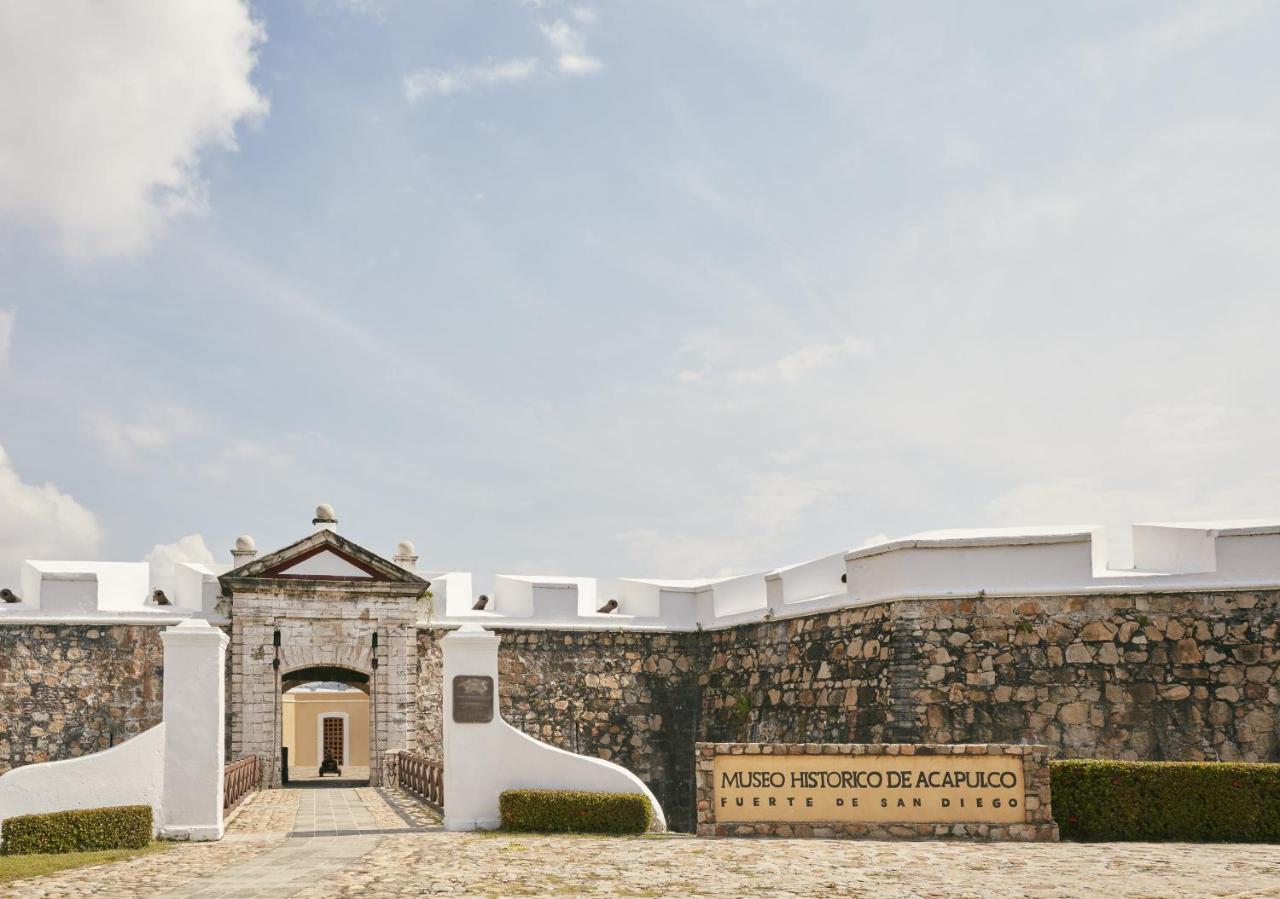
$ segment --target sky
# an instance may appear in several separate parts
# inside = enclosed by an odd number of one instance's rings
[[[1280,177],[1280,7],[1268,3],[877,4],[793,1],[322,0],[69,3],[0,5],[0,583],[14,583],[21,558],[227,559],[235,536],[247,532],[267,551],[307,535],[316,503],[332,503],[344,534],[388,556],[399,539],[415,541],[425,570],[687,578],[766,569],[929,528],[1280,516]]]

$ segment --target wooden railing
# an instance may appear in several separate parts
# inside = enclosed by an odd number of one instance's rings
[[[250,755],[226,765],[224,769],[224,812],[230,810],[250,792],[258,788],[260,781],[260,769],[259,760],[256,755]]]
[[[399,787],[413,794],[427,804],[438,809],[443,809],[443,766],[442,762],[406,752],[390,753],[385,759],[386,775],[384,782],[390,785]]]

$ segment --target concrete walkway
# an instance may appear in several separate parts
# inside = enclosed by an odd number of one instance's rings
[[[292,825],[282,845],[155,895],[177,899],[280,899],[293,896],[303,889],[320,885],[378,847],[386,834],[407,834],[437,830],[435,815],[411,798],[397,792],[365,788],[315,788],[275,790],[252,798],[263,806],[258,809],[247,807],[229,829],[227,840],[253,840],[261,836],[258,827],[274,825],[293,807]]]

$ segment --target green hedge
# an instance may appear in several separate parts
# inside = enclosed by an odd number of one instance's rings
[[[1256,764],[1209,762],[1139,762],[1091,760],[1058,760],[1050,762],[1053,814],[1063,838],[1087,841],[1181,841],[1280,842],[1280,764]]]
[[[634,834],[647,832],[652,823],[652,809],[647,797],[639,793],[618,793],[557,790],[507,790],[499,795],[502,829],[513,831]]]
[[[138,849],[148,847],[153,835],[152,808],[146,805],[138,805],[67,811],[19,816],[4,820],[2,832],[3,843],[0,849],[6,854],[58,853],[120,849]]]

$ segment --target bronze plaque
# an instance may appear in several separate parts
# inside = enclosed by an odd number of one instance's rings
[[[487,723],[493,721],[494,689],[494,679],[489,676],[460,675],[453,678],[452,715],[454,723]]]
[[[815,755],[752,755],[717,755],[713,761],[715,817],[718,822],[773,822],[1022,823],[1025,819],[1022,756],[959,755],[871,756]]]

